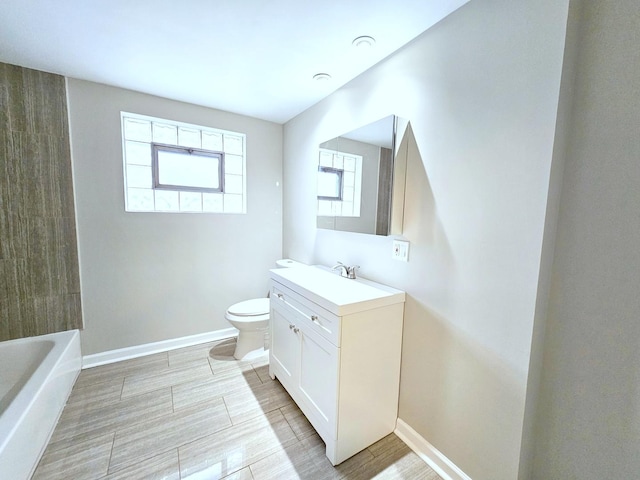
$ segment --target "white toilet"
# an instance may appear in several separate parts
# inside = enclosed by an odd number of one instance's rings
[[[225,318],[239,331],[236,347],[234,353],[234,358],[241,360],[250,360],[259,357],[265,353],[265,335],[268,330],[270,314],[270,302],[269,298],[257,298],[237,303],[228,308],[225,314]],[[300,263],[289,259],[283,259],[276,262],[277,268],[288,268],[304,265]]]

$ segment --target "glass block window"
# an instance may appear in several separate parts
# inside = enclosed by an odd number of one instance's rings
[[[330,167],[319,166],[318,171],[318,198],[324,200],[336,200],[341,201],[343,193],[343,186],[344,170]]]
[[[319,152],[318,181],[318,205],[317,214],[321,216],[333,216],[356,217],[360,216],[362,174],[362,166],[363,156],[321,148]]]
[[[129,113],[121,112],[124,171],[125,210],[129,212],[180,212],[203,213],[246,213],[246,138],[244,134]]]

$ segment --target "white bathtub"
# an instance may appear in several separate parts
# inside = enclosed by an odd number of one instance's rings
[[[78,329],[70,331],[4,342],[0,342],[0,479],[25,480],[30,478],[49,440],[81,368],[81,359],[79,335]]]

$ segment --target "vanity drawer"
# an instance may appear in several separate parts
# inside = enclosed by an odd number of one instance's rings
[[[271,297],[272,304],[288,311],[304,322],[306,326],[326,339],[336,346],[340,347],[340,318],[281,284],[272,280]]]

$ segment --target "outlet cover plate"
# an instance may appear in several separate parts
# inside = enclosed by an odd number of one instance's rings
[[[409,242],[402,240],[393,240],[392,251],[392,258],[401,261],[408,262],[409,248]]]

